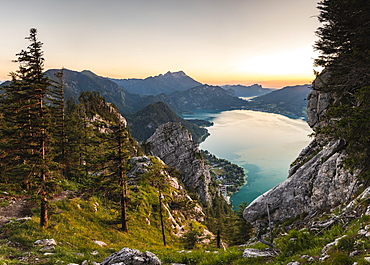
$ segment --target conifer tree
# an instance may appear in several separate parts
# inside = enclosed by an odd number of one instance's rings
[[[327,113],[328,125],[319,129],[317,133],[322,133],[334,138],[343,140],[346,144],[346,149],[348,156],[345,162],[349,168],[361,169],[362,176],[370,179],[370,117],[369,113],[370,107],[370,13],[370,2],[358,0],[324,0],[318,3],[320,11],[319,20],[323,25],[316,32],[319,39],[314,46],[322,54],[315,60],[316,65],[324,67],[330,76],[323,90],[332,95],[329,109]]]
[[[65,107],[64,84],[64,69],[54,74],[58,81],[51,81],[52,88],[49,95],[51,117],[53,125],[51,129],[51,132],[53,136],[53,144],[54,159],[62,168],[62,175],[65,176],[66,150],[67,137],[66,132]]]
[[[10,84],[4,88],[4,93],[1,99],[1,110],[3,117],[2,134],[7,140],[2,147],[6,154],[3,158],[3,164],[8,162],[7,169],[8,178],[15,177],[17,181],[21,181],[27,190],[37,191],[36,192],[40,199],[40,224],[43,228],[48,226],[48,202],[49,190],[51,182],[51,155],[48,151],[50,140],[50,110],[45,101],[50,89],[50,82],[48,78],[44,76],[44,60],[42,48],[43,44],[37,38],[37,30],[31,27],[29,37],[25,37],[30,41],[29,47],[17,54],[18,58],[15,62],[19,63],[19,69],[15,72],[10,73],[12,80]]]

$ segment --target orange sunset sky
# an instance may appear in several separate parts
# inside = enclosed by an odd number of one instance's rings
[[[17,70],[18,65],[10,61],[17,59],[15,54],[28,47],[28,41],[24,39],[28,34],[31,27],[38,28],[38,38],[44,43],[45,69],[64,67],[75,71],[90,70],[99,75],[116,78],[143,78],[181,70],[199,82],[216,85],[233,84],[242,84],[249,85],[257,83],[270,88],[280,88],[284,86],[310,83],[313,79],[313,59],[317,56],[312,47],[316,39],[315,31],[319,25],[317,18],[317,0],[103,0],[0,0],[1,11],[0,21],[2,37],[0,44],[0,80],[7,80],[9,72]]]

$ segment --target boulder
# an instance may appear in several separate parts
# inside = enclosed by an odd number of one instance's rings
[[[114,253],[108,257],[104,259],[104,261],[100,264],[103,265],[156,265],[161,265],[161,262],[156,255],[152,253],[147,251],[143,253],[138,250],[134,249],[124,248],[118,252]]]
[[[55,240],[53,239],[40,239],[42,240],[38,240],[34,242],[34,245],[47,246],[56,246],[57,244]]]
[[[274,257],[277,255],[275,251],[268,249],[261,250],[259,249],[248,248],[244,250],[243,255],[244,258],[257,257]]]

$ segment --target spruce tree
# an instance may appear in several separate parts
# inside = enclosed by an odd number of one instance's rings
[[[29,47],[17,54],[18,58],[14,61],[19,63],[19,69],[15,72],[10,73],[12,80],[10,84],[4,88],[4,92],[0,104],[3,117],[2,134],[7,141],[3,143],[2,147],[6,154],[2,159],[2,164],[7,163],[5,175],[6,174],[8,178],[12,178],[23,183],[25,188],[31,192],[35,191],[40,200],[40,224],[43,228],[48,226],[48,199],[50,191],[51,182],[52,154],[48,148],[51,140],[50,129],[51,124],[50,115],[50,109],[45,100],[50,91],[50,82],[48,78],[44,76],[44,60],[42,48],[43,44],[37,38],[37,30],[31,27],[29,37],[25,37],[30,41]]]
[[[53,137],[52,145],[54,154],[54,161],[58,163],[62,169],[61,174],[63,176],[65,176],[66,152],[67,137],[66,132],[65,106],[65,102],[64,87],[65,83],[64,80],[64,69],[63,69],[55,74],[57,81],[51,81],[52,88],[48,97],[50,103],[51,121],[54,124],[51,128],[51,133]]]

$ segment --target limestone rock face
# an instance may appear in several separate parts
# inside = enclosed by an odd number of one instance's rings
[[[245,209],[243,215],[246,220],[252,223],[255,227],[266,226],[268,217],[268,210],[270,213],[271,221],[275,222],[297,217],[302,214],[312,216],[317,212],[328,210],[341,204],[348,203],[359,188],[359,183],[355,173],[351,173],[343,168],[343,160],[346,156],[344,143],[340,141],[330,141],[321,137],[313,140],[308,147],[302,150],[299,156],[290,168],[289,178],[257,198]],[[325,74],[320,80],[316,80],[313,85],[314,89],[309,97],[308,110],[308,123],[314,129],[324,125],[324,118],[326,110],[329,104],[330,98],[328,94],[320,91],[320,87],[324,85]]]
[[[257,198],[244,210],[244,218],[257,227],[261,225],[265,226],[267,222],[268,206],[272,221],[281,221],[298,216],[303,213],[311,215],[317,211],[329,209],[338,205],[349,201],[357,188],[358,183],[356,177],[343,169],[342,162],[345,155],[340,141],[327,143],[315,156],[306,150],[304,154],[305,158],[311,156],[313,157],[299,167],[289,178]]]
[[[116,265],[120,264],[131,265],[140,265],[144,264],[149,265],[159,265],[162,263],[161,262],[156,255],[152,253],[147,251],[144,253],[140,252],[140,251],[135,249],[123,248],[118,252],[114,253],[108,257],[104,259],[104,261],[100,264],[103,265]]]
[[[317,127],[324,126],[323,121],[325,117],[325,114],[330,102],[331,98],[330,94],[321,90],[321,88],[324,88],[329,75],[327,72],[322,72],[324,73],[316,78],[312,85],[313,89],[308,96],[307,116],[307,122],[310,127],[314,129]]]
[[[195,191],[203,203],[211,203],[211,196],[209,190],[209,186],[211,182],[211,178],[209,170],[204,159],[202,159],[198,146],[192,139],[191,134],[182,126],[176,123],[167,123],[160,126],[152,136],[147,140],[146,144],[149,145],[150,151],[153,155],[157,156],[163,160],[166,164],[180,171],[181,173],[182,180],[187,187]]]

